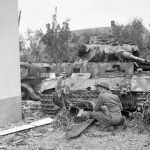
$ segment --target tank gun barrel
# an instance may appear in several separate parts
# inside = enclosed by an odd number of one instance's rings
[[[146,60],[142,58],[134,56],[134,55],[128,52],[124,52],[126,51],[122,52],[121,53],[122,57],[127,59],[131,59],[135,61],[144,62],[146,62]]]

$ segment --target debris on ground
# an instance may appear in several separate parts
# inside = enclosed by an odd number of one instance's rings
[[[53,119],[51,118],[47,118],[43,119],[33,122],[29,124],[24,125],[16,127],[6,130],[0,132],[0,136],[4,136],[5,135],[10,134],[21,131],[26,130],[40,126],[41,126],[52,123],[53,121]]]
[[[150,127],[138,122],[140,120],[128,118],[127,121],[128,126],[126,129],[120,128],[115,129],[115,131],[111,132],[106,132],[101,130],[101,128],[97,125],[93,124],[86,129],[78,138],[68,139],[66,137],[66,132],[73,126],[78,124],[77,119],[71,116],[67,110],[62,110],[54,119],[54,123],[23,131],[4,136],[0,136],[0,150],[92,150],[90,149],[99,150],[126,150],[130,149],[131,150],[150,150]],[[23,120],[15,124],[8,125],[7,129],[17,126],[25,124],[27,119],[32,117],[32,122],[41,119],[51,116],[45,116],[37,110],[32,111],[31,107],[32,103],[34,106],[36,102],[30,102],[30,111],[36,114],[37,112],[37,115],[34,119],[34,115],[31,113],[25,114],[24,122]],[[29,110],[28,108],[25,109]]]
[[[76,126],[72,126],[72,128],[67,132],[66,137],[69,138],[74,138],[78,136],[85,130],[93,123],[95,119],[90,119],[85,121],[81,123],[80,123]]]

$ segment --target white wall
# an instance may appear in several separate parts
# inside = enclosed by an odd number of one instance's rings
[[[19,60],[20,62],[19,53],[18,34],[18,5],[18,0],[0,0],[0,99],[10,98],[13,97],[20,96],[20,69]]]

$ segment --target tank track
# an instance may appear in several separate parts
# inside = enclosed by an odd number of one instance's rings
[[[53,97],[54,93],[50,93],[52,94],[40,94],[41,99],[40,97],[40,99],[42,112],[45,114],[52,115],[56,115],[58,113],[59,109],[59,107],[58,106],[54,104],[53,99]]]
[[[69,101],[79,108],[81,108],[87,110],[92,110],[93,108],[93,104],[91,103],[96,103],[97,98],[98,96],[98,92],[92,91],[82,91],[76,90],[78,91],[71,91],[69,95],[68,96]]]
[[[73,90],[75,91],[69,91],[69,93],[67,94],[62,94],[59,98],[56,92],[54,96],[53,97],[53,102],[61,109],[62,109],[64,105],[68,110],[71,110],[75,108],[76,109],[93,110],[93,106],[96,101],[97,97],[98,97],[98,93],[97,93],[93,91],[87,91],[81,90],[83,91],[77,90]]]
[[[58,97],[57,93],[53,92],[50,94],[43,94],[39,95],[42,97],[40,99],[42,112],[45,114],[54,115],[56,115],[60,109],[62,109],[64,104],[63,103],[62,99],[64,99],[65,107],[69,108],[73,108],[76,107],[82,109],[88,110],[92,110],[93,108],[93,104],[91,103],[94,103],[98,96],[98,93],[93,91],[82,91],[79,90],[75,91],[70,91],[70,93],[64,96],[60,97]]]

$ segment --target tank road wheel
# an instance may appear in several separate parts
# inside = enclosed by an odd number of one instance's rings
[[[23,87],[21,87],[21,94],[22,100],[28,100],[29,98],[29,93],[27,89]]]

